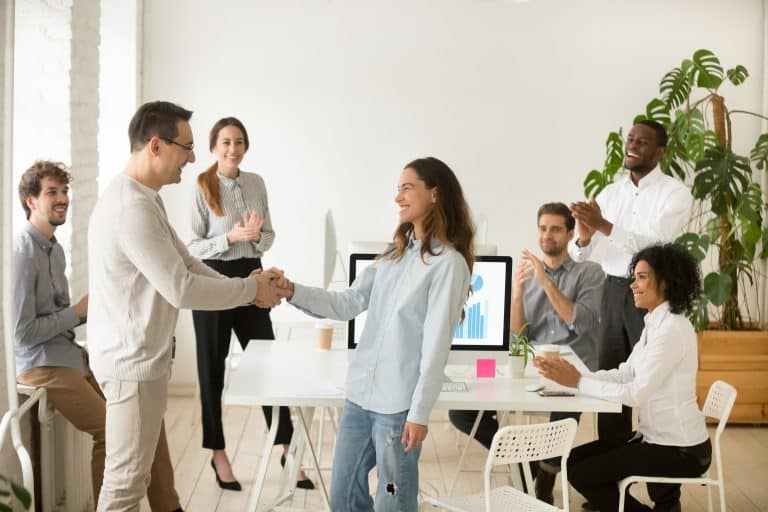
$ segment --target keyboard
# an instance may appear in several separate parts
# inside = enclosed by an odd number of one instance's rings
[[[442,387],[441,392],[467,392],[468,388],[466,382],[460,381],[447,381],[442,383]]]

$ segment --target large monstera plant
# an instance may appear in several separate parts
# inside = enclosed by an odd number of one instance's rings
[[[689,230],[676,240],[702,263],[711,253],[715,269],[704,277],[704,291],[692,321],[700,328],[706,328],[714,322],[716,328],[730,330],[760,327],[763,320],[749,310],[748,290],[755,290],[762,262],[768,258],[768,230],[764,225],[766,210],[765,196],[760,183],[762,173],[768,172],[768,133],[761,134],[750,145],[750,155],[738,155],[733,150],[732,117],[737,116],[752,116],[767,119],[761,114],[744,110],[728,110],[722,89],[739,86],[749,77],[746,67],[739,65],[725,71],[717,56],[708,50],[702,49],[663,76],[659,88],[659,96],[648,103],[644,112],[634,120],[652,119],[664,125],[669,135],[668,145],[660,165],[662,172],[676,177],[688,184],[695,200],[695,206]],[[606,143],[606,156],[603,169],[589,172],[584,182],[585,196],[592,197],[613,181],[623,165],[624,150],[622,131],[609,133]],[[717,317],[710,319],[710,306],[717,307]]]

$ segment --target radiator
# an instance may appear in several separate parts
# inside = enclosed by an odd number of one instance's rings
[[[92,495],[91,460],[92,441],[90,435],[79,431],[60,415],[56,413],[56,419],[54,423],[55,482],[54,486],[56,507],[56,511],[77,512],[89,512],[95,509],[95,501]]]

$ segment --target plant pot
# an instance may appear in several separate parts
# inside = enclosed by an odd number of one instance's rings
[[[737,399],[730,416],[729,423],[768,423],[768,331],[728,331],[706,330],[699,333],[698,343],[699,353],[699,370],[697,374],[697,394],[699,406],[703,405],[710,385],[717,380],[723,380],[734,386],[738,391]]]
[[[522,378],[524,377],[526,362],[524,356],[509,356],[507,363],[507,375],[512,378]]]

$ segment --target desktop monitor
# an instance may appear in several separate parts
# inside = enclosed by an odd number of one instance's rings
[[[511,295],[512,258],[507,256],[477,256],[471,278],[472,292],[464,306],[465,320],[455,327],[448,364],[474,364],[477,358],[495,358],[498,366],[505,364],[508,356]],[[377,255],[370,253],[352,253],[349,261],[350,275],[350,284],[368,265],[372,264]],[[348,348],[355,348],[365,325],[366,311],[348,323]]]

